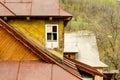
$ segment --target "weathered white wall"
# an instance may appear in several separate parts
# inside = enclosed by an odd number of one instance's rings
[[[77,60],[87,64],[93,67],[106,67],[106,65],[100,61],[99,54],[97,46],[96,37],[93,33],[65,33],[65,39],[64,44],[65,42],[64,52],[78,52],[76,56],[78,58],[76,58]]]

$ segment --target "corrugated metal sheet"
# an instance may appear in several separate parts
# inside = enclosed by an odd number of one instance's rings
[[[49,0],[51,1],[45,0],[3,0],[5,1],[1,1],[5,6],[5,7],[9,9],[9,11],[9,12],[8,11],[2,11],[1,13],[1,10],[2,10],[1,8],[3,7],[4,8],[3,4],[0,9],[0,14],[3,14],[3,13],[8,14],[8,16],[15,16],[13,15],[9,15],[12,14],[13,13],[9,13],[11,11],[13,12],[18,16],[72,16],[72,15],[60,8],[59,1],[60,0]],[[5,16],[7,15],[0,15],[0,16]]]
[[[80,79],[74,76],[60,67],[54,64],[41,63],[38,61],[0,61],[0,80],[80,80]]]
[[[54,65],[53,68],[53,73],[52,71],[54,78],[53,76],[52,80],[79,80],[77,79],[79,78],[75,77],[68,72],[64,70],[56,65]]]
[[[19,64],[18,62],[14,61],[10,62],[12,61],[0,61],[0,80],[16,80],[18,70]]]
[[[35,61],[23,61],[22,63],[21,61],[19,72],[18,80],[34,80],[32,79],[37,80],[51,80],[51,74],[52,76],[51,72],[52,68],[52,64],[41,63],[38,61],[39,62]]]

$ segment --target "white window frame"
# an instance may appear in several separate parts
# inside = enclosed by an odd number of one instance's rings
[[[59,29],[58,31],[59,27],[58,29],[58,24],[46,24],[45,27],[45,36],[46,40],[45,38],[46,42],[45,40],[46,44],[46,49],[47,47],[47,42],[51,42],[52,43],[56,42],[57,43],[57,47],[54,47],[54,46],[50,48],[59,48],[59,31],[58,33]],[[48,31],[47,33],[48,29],[47,31],[48,27],[47,29],[48,26],[53,27],[51,26],[56,26],[57,28],[57,40],[47,40],[47,35]]]

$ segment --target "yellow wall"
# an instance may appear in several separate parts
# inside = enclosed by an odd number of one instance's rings
[[[52,21],[42,19],[40,20],[31,19],[29,20],[23,19],[25,20],[21,19],[12,19],[14,20],[9,20],[6,22],[15,28],[21,31],[25,36],[33,41],[39,45],[43,47],[45,47],[45,43],[46,45],[45,40],[45,24],[58,24],[59,26],[59,47],[58,51],[62,51],[61,52],[63,51],[63,47],[64,43],[63,44],[64,39],[63,41],[64,35],[63,36],[64,32],[64,27],[63,20],[50,20]],[[63,56],[63,52],[61,55]]]
[[[2,28],[0,26],[0,60],[40,60],[40,58],[38,57],[30,50],[21,43],[10,34]]]

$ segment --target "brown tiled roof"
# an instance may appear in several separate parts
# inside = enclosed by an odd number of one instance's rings
[[[62,9],[61,9],[59,4],[60,4],[59,0],[49,0],[51,1],[45,0],[1,0],[0,9],[0,16],[16,16],[14,15],[19,16],[72,16],[71,14],[67,12]]]
[[[78,69],[79,69],[88,73],[95,75],[103,76],[104,75],[93,68],[85,64],[78,62],[74,60],[71,60],[66,58],[65,57],[63,61],[50,53],[48,50],[40,46],[39,47],[37,46],[32,42],[25,37],[24,36],[24,35],[16,30],[1,19],[0,20],[0,27],[1,27],[3,28],[16,38],[18,40],[22,43],[32,51],[34,52],[32,53],[35,53],[38,57],[42,58],[45,62],[50,63],[56,64],[62,68],[67,71],[81,80],[82,80],[82,79],[78,71]]]

